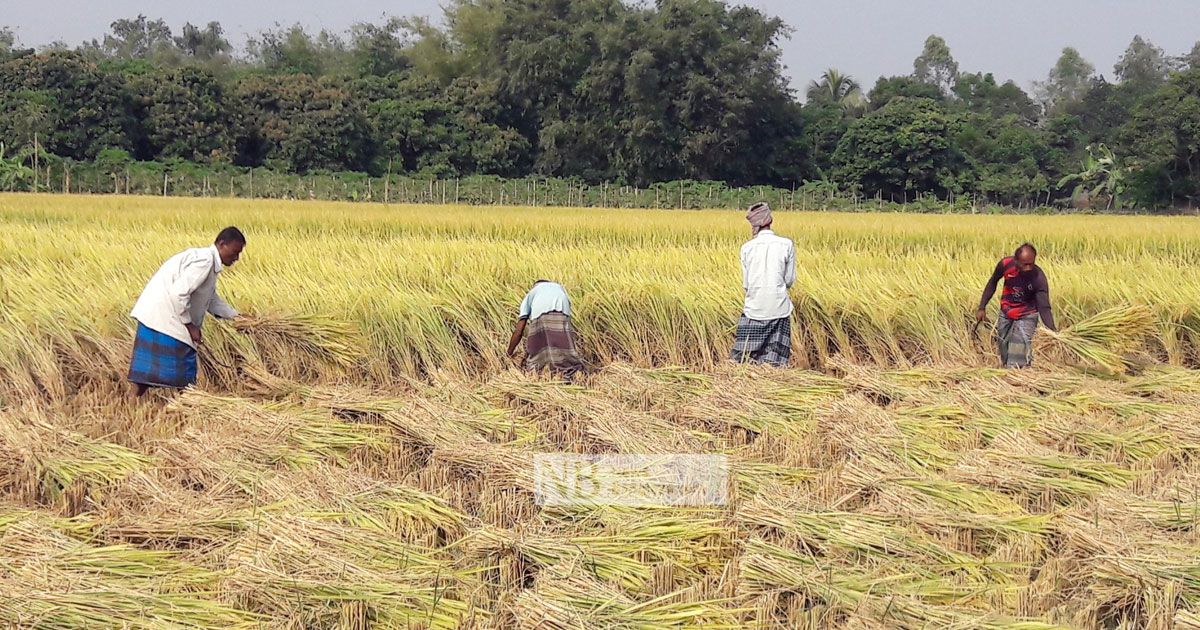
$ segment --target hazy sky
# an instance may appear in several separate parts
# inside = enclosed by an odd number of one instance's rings
[[[933,32],[946,38],[963,71],[993,71],[1000,80],[1012,78],[1026,88],[1034,80],[1043,79],[1065,45],[1074,46],[1103,73],[1111,77],[1113,65],[1134,35],[1141,34],[1173,55],[1186,53],[1200,37],[1200,0],[744,0],[746,4],[778,16],[794,29],[790,39],[781,42],[788,74],[798,89],[831,65],[859,79],[868,89],[880,75],[908,74],[925,38]],[[100,38],[114,19],[142,14],[166,19],[176,33],[185,21],[201,24],[213,19],[222,22],[231,41],[240,48],[248,35],[274,25],[298,22],[315,29],[343,30],[358,21],[378,21],[383,15],[441,15],[440,0],[289,0],[271,3],[248,0],[45,0],[0,0],[0,25],[12,27],[24,45],[39,46],[58,39],[74,45],[86,39]]]

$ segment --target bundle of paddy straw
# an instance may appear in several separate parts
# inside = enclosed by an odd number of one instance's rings
[[[1047,330],[1048,336],[1069,352],[1083,360],[1115,373],[1124,372],[1127,365],[1125,354],[1137,346],[1137,342],[1150,331],[1154,323],[1153,315],[1145,305],[1126,305],[1107,309],[1058,332]]]
[[[353,365],[362,357],[361,345],[354,343],[355,331],[345,323],[331,318],[315,315],[294,314],[288,315],[246,314],[232,321],[234,328],[240,332],[251,336],[260,346],[297,350],[345,367]]]

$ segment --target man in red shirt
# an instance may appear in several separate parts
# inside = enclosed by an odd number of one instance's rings
[[[1009,368],[1021,368],[1029,366],[1032,361],[1032,344],[1039,317],[1044,325],[1051,330],[1056,330],[1049,298],[1048,281],[1042,269],[1036,265],[1037,250],[1031,243],[1023,243],[1012,256],[1002,259],[997,265],[983,292],[976,315],[977,322],[986,318],[986,307],[994,295],[1000,280],[1004,280],[997,331],[999,352],[1002,365]]]

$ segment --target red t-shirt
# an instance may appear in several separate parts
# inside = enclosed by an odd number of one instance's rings
[[[1007,257],[998,262],[992,277],[993,282],[1003,278],[1003,287],[1001,297],[1001,310],[1008,319],[1018,319],[1049,309],[1048,290],[1048,281],[1043,271],[1036,264],[1031,271],[1022,272],[1014,257]]]

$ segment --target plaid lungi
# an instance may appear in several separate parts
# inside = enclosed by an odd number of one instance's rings
[[[567,376],[571,376],[585,367],[578,351],[578,336],[574,329],[568,316],[560,312],[547,312],[528,322],[527,326],[525,346],[527,356],[525,365],[529,369],[539,371],[545,369]]]
[[[1035,313],[1016,319],[1011,319],[1001,313],[998,321],[997,334],[999,355],[1003,366],[1009,368],[1023,368],[1031,365],[1033,357],[1033,339],[1036,331],[1039,315]]]
[[[147,327],[139,322],[135,339],[128,379],[134,383],[162,387],[182,388],[195,383],[197,376],[197,355],[195,349],[183,342]]]
[[[771,320],[754,320],[743,316],[738,319],[735,342],[731,354],[731,360],[741,362],[764,363],[780,367],[786,366],[790,360],[791,346],[790,316]]]

